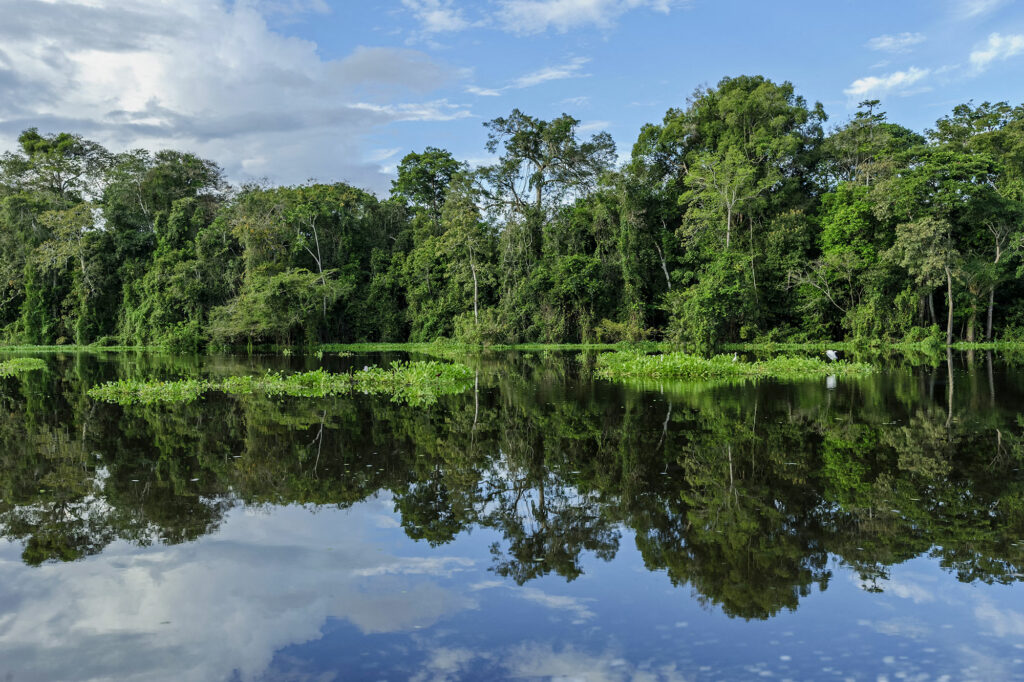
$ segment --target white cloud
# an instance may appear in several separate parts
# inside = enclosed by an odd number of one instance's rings
[[[551,644],[522,644],[506,656],[506,664],[510,678],[570,680],[587,680],[591,682],[607,682],[644,679],[658,679],[659,675],[644,675],[645,671],[639,670],[624,658],[612,652],[593,653],[577,650],[569,645],[557,651]]]
[[[553,595],[536,588],[519,586],[514,588],[504,581],[483,581],[470,585],[470,591],[474,592],[491,589],[509,589],[517,597],[555,611],[567,612],[572,615],[574,624],[581,624],[595,617],[595,613],[587,607],[586,602],[591,600],[562,595]]]
[[[586,75],[581,73],[582,68],[591,60],[587,58],[574,58],[570,62],[560,65],[548,67],[523,75],[513,81],[511,87],[518,88],[527,88],[549,81],[580,77]]]
[[[474,25],[466,19],[461,9],[455,8],[451,0],[402,0],[402,4],[411,11],[420,23],[422,31],[428,34],[432,34],[462,31]]]
[[[1000,609],[990,602],[986,601],[975,607],[974,614],[977,620],[986,628],[997,637],[1012,637],[1018,639],[1024,637],[1024,614],[1008,609]]]
[[[403,150],[399,147],[393,148],[372,150],[365,156],[369,161],[376,162],[382,162],[390,159]]]
[[[313,175],[324,180],[342,180],[383,192],[390,181],[366,154],[371,135],[402,121],[445,121],[469,115],[468,109],[429,95],[465,74],[415,50],[359,47],[341,59],[324,59],[313,42],[283,35],[268,27],[265,12],[315,10],[323,3],[303,0],[248,1],[184,0],[169,4],[160,0],[97,0],[84,5],[64,0],[49,2],[23,0],[17,12],[8,12],[0,26],[0,86],[6,94],[0,101],[0,147],[10,148],[21,129],[36,125],[45,132],[75,131],[117,150],[128,147],[187,149],[224,164],[230,176],[238,180],[265,175],[275,182],[300,182]]]
[[[1024,35],[1002,35],[998,33],[992,33],[988,38],[984,46],[972,51],[969,58],[970,65],[977,71],[985,70],[995,60],[1004,60],[1024,52]]]
[[[501,0],[497,16],[499,22],[504,29],[517,34],[536,34],[552,29],[562,32],[584,26],[610,28],[619,17],[629,11],[642,8],[667,14],[673,5],[680,4],[677,0]]]
[[[953,0],[954,13],[963,18],[971,18],[981,16],[991,12],[1006,4],[1008,0]]]
[[[925,623],[918,619],[910,618],[895,618],[888,620],[878,620],[858,619],[857,624],[870,628],[881,634],[892,637],[903,637],[920,640],[927,638],[932,632],[931,628]]]
[[[479,658],[488,659],[492,656],[488,653],[480,653],[464,648],[438,647],[430,652],[428,659],[421,665],[421,669],[415,675],[410,678],[410,682],[444,682],[455,679],[462,679],[468,671],[468,666]]]
[[[466,88],[466,92],[474,95],[491,97],[496,96],[500,96],[502,90],[496,89],[483,88],[471,85]]]
[[[891,579],[883,581],[877,585],[885,592],[903,599],[908,599],[917,604],[935,601],[934,591],[927,588],[924,580],[911,574],[907,576],[909,580],[901,580]],[[861,580],[852,576],[855,584],[864,589],[874,586],[870,582]]]
[[[931,69],[921,69],[914,66],[904,71],[899,71],[881,76],[870,76],[855,80],[844,92],[851,97],[858,97],[872,95],[878,95],[890,93],[901,94],[906,94],[909,88],[928,76]]]
[[[581,134],[599,132],[607,129],[611,124],[611,122],[604,120],[598,120],[594,121],[588,121],[577,126],[577,132]]]
[[[871,39],[866,43],[867,47],[873,50],[896,53],[907,52],[914,46],[924,42],[927,38],[922,34],[905,32],[898,34],[888,34],[875,37]]]
[[[180,680],[184,682],[226,679],[260,680],[277,651],[287,646],[317,640],[327,619],[345,619],[364,633],[392,633],[423,629],[462,610],[478,608],[476,597],[460,593],[445,577],[474,565],[469,558],[393,556],[362,533],[378,512],[387,513],[388,500],[372,500],[344,512],[347,522],[339,524],[336,516],[299,508],[279,508],[260,518],[235,511],[218,533],[195,543],[136,550],[121,542],[108,546],[102,555],[72,564],[50,564],[26,571],[13,545],[0,546],[0,571],[6,608],[0,623],[0,680],[9,671],[18,679],[104,680]]]
[[[329,13],[330,9],[325,0],[247,0],[247,4],[265,14],[274,14],[293,15],[311,12],[323,14]]]
[[[572,97],[561,100],[560,104],[564,104],[574,106],[584,106],[588,104],[590,100],[590,96],[575,96],[577,97]]]
[[[502,92],[512,89],[520,89],[532,87],[550,81],[584,77],[589,74],[582,73],[582,69],[590,60],[586,58],[575,58],[564,64],[545,67],[516,78],[509,84],[500,88],[483,88],[471,85],[466,88],[466,92],[480,96],[500,96]],[[584,100],[587,98],[575,98]]]

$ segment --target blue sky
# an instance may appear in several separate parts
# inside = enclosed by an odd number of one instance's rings
[[[643,123],[659,121],[668,107],[681,106],[698,85],[712,85],[725,75],[756,74],[793,82],[799,94],[824,104],[832,125],[849,118],[859,100],[878,97],[892,120],[921,131],[964,100],[1024,102],[1024,5],[1021,0],[853,0],[768,2],[693,0],[383,0],[368,2],[317,0],[119,0],[0,0],[0,146],[8,149],[24,127],[79,132],[116,150],[132,147],[188,149],[220,162],[234,182],[263,177],[274,183],[345,180],[380,193],[386,191],[395,166],[404,153],[430,145],[449,148],[458,158],[486,162],[483,122],[517,108],[543,118],[572,113],[587,131],[608,130],[625,156]]]

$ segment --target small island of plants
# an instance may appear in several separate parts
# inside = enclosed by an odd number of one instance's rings
[[[864,375],[877,371],[871,364],[843,361],[827,361],[812,357],[780,356],[764,360],[744,361],[735,356],[718,355],[709,359],[681,352],[672,352],[652,355],[636,351],[622,351],[600,355],[597,359],[597,375],[602,378],[614,380],[639,379],[704,379],[757,378],[798,379],[834,375]]]
[[[0,378],[14,376],[33,371],[45,370],[46,364],[43,360],[36,358],[14,358],[0,363]]]
[[[332,373],[322,369],[285,375],[279,372],[268,372],[261,376],[231,376],[217,380],[192,378],[170,381],[146,381],[124,380],[97,385],[88,391],[89,396],[97,400],[125,405],[163,403],[185,403],[194,401],[212,390],[234,395],[261,394],[265,395],[321,398],[359,393],[366,395],[390,395],[394,400],[416,405],[434,403],[439,396],[461,393],[469,388],[474,372],[463,364],[426,361],[422,362],[394,362],[387,369],[374,366],[350,373]]]

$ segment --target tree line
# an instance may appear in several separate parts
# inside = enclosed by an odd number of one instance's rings
[[[809,105],[788,82],[779,84],[761,76],[739,76],[696,91],[685,104],[642,128],[628,160],[621,163],[608,133],[582,137],[578,120],[566,114],[548,121],[517,111],[486,123],[492,164],[474,168],[431,146],[403,157],[387,199],[343,183],[274,187],[262,183],[231,187],[216,163],[179,151],[113,153],[75,134],[26,130],[0,161],[0,334],[6,343],[153,344],[179,349],[267,344],[454,339],[469,343],[634,341],[658,339],[703,349],[734,341],[849,339],[971,341],[1024,338],[1024,269],[1024,106],[1004,103],[960,104],[923,134],[889,121],[876,99],[862,102],[854,117],[828,130],[822,104]]]

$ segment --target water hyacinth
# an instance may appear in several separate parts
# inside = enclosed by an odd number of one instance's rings
[[[601,354],[597,359],[597,376],[607,379],[620,380],[635,378],[668,379],[701,379],[756,378],[796,379],[838,375],[861,375],[873,373],[876,369],[870,364],[841,361],[831,362],[811,357],[782,356],[750,362],[735,361],[731,355],[718,355],[709,359],[680,352],[651,355],[630,351]]]
[[[121,404],[177,403],[194,401],[210,390],[235,395],[259,395],[319,398],[357,393],[372,395],[390,395],[392,399],[410,404],[428,404],[436,401],[439,396],[460,393],[468,389],[474,373],[465,365],[431,361],[426,362],[393,362],[388,368],[370,367],[351,373],[332,373],[322,369],[285,375],[280,372],[268,372],[261,376],[231,376],[220,380],[138,381],[109,382],[90,389],[88,394],[94,399]]]
[[[6,361],[0,362],[0,377],[8,377],[17,375],[32,371],[38,371],[46,369],[46,362],[37,358],[15,358]]]
[[[125,405],[163,403],[185,403],[194,401],[211,388],[210,382],[196,379],[186,379],[173,381],[150,381],[144,382],[128,380],[109,382],[93,387],[88,391],[88,395],[97,400]]]

